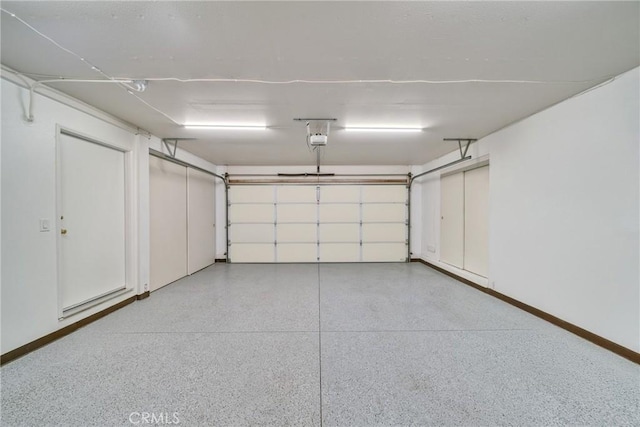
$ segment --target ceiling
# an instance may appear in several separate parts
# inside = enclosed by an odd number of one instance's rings
[[[640,2],[187,2],[114,2],[23,2],[1,1],[1,63],[39,80],[46,76],[88,79],[106,78],[255,79],[266,81],[311,80],[325,83],[190,82],[150,81],[147,90],[134,96],[118,85],[89,83],[54,83],[50,85],[161,137],[197,138],[179,146],[219,165],[274,165],[315,164],[315,155],[306,148],[304,123],[293,121],[298,117],[335,117],[322,164],[421,164],[458,148],[456,142],[442,142],[445,137],[480,138],[640,64]],[[265,124],[267,130],[188,130],[179,125],[186,123]],[[348,126],[401,126],[425,128],[417,133],[351,133],[340,128]],[[423,81],[486,80],[482,82],[428,83]],[[362,82],[358,80],[396,80],[404,83]],[[92,70],[89,63],[103,71]]]

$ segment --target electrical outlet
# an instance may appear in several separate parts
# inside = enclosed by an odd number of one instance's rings
[[[433,246],[429,245],[427,248],[429,252],[435,253],[436,249],[435,246]]]

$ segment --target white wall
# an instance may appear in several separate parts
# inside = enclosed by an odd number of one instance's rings
[[[58,321],[58,308],[56,239],[57,235],[56,222],[56,126],[60,125],[103,141],[116,142],[120,145],[132,147],[136,157],[139,137],[132,132],[40,95],[35,98],[35,119],[32,124],[23,120],[28,91],[2,78],[2,222],[2,325],[1,352],[5,353],[138,293],[139,270],[136,256],[130,266],[129,286],[133,288],[131,292],[63,320]],[[48,232],[39,232],[39,222],[41,218],[50,220],[53,229]],[[136,235],[130,242],[134,254],[138,252]],[[133,194],[137,198],[137,176],[132,178]],[[137,223],[133,232],[137,234]],[[137,209],[134,205],[134,216]]]
[[[10,73],[3,70],[1,83],[2,103],[1,166],[2,205],[1,209],[2,263],[0,295],[1,311],[1,332],[0,353],[5,353],[93,314],[132,296],[148,290],[149,278],[149,186],[148,151],[150,146],[159,150],[163,148],[160,140],[156,137],[139,134],[138,130],[130,125],[65,95],[43,88],[47,96],[36,94],[34,105],[34,123],[24,121],[24,114],[28,99],[28,91],[19,84]],[[129,243],[133,254],[130,263],[129,293],[110,300],[63,320],[58,320],[57,264],[55,219],[56,215],[55,143],[57,125],[71,129],[99,140],[116,142],[120,145],[132,147],[135,158],[132,183],[132,194],[133,235]],[[214,165],[179,149],[177,157],[208,170],[215,171]],[[49,232],[39,232],[40,218],[50,219],[54,229]]]
[[[635,351],[640,351],[640,268],[639,226],[640,211],[639,116],[640,73],[638,67],[608,84],[563,102],[484,138],[476,144],[474,156],[490,153],[490,258],[489,284],[497,291],[549,313]],[[422,259],[437,262],[439,255],[439,173],[422,181]],[[457,157],[456,152],[423,166],[424,170]]]

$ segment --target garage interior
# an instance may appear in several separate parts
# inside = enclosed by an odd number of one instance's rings
[[[1,335],[1,425],[353,425],[640,425],[640,2],[190,2],[1,1]]]

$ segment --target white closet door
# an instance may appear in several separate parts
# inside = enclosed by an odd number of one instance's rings
[[[114,291],[125,288],[126,284],[125,271],[125,153],[96,143],[64,134],[60,134],[58,144],[59,214],[60,238],[60,290],[63,311]]]
[[[187,168],[182,166],[150,155],[149,161],[150,177],[150,291],[155,290],[187,275]]]
[[[489,203],[489,166],[483,167],[471,170],[464,173],[465,212],[464,227],[464,269],[487,278],[488,272],[488,245]]]
[[[464,177],[463,173],[455,173],[441,178],[441,225],[440,248],[440,259],[441,261],[459,268],[463,268],[464,262]]]
[[[276,261],[275,246],[275,187],[266,185],[257,185],[253,186],[231,186],[229,190],[229,261],[236,263],[272,263]]]
[[[188,275],[215,263],[215,179],[213,176],[194,169],[188,168]]]

